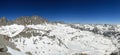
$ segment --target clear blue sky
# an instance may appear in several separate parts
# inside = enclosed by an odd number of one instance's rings
[[[112,24],[116,23],[120,24],[120,0],[0,0],[0,17],[4,16],[8,18],[9,19],[14,19],[21,16],[27,16],[38,15],[43,17],[51,21],[62,21],[70,23],[114,23]]]

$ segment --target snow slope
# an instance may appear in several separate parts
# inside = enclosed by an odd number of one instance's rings
[[[7,35],[10,37],[14,37],[13,38],[11,41],[12,42],[16,45],[17,49],[18,47],[22,53],[20,54],[23,55],[23,53],[29,52],[34,55],[68,55],[79,54],[84,53],[90,55],[109,55],[117,49],[115,45],[112,43],[111,39],[108,38],[103,35],[97,34],[94,33],[86,30],[82,30],[74,28],[73,28],[70,26],[66,24],[62,24],[56,23],[58,24],[47,24],[31,25],[24,26],[22,25],[15,25],[17,24],[5,26],[0,27],[0,34]],[[21,35],[18,34],[24,32],[22,31],[26,32],[23,34],[27,33],[31,33],[32,34],[29,38],[25,36]],[[87,28],[87,27],[91,29],[91,30],[95,27],[91,25],[86,25],[85,28]],[[8,47],[10,53],[16,53],[14,52],[19,53],[17,52],[15,51]],[[14,38],[16,36],[21,36],[17,38]],[[81,26],[78,26],[83,28],[82,24]],[[25,30],[26,28],[30,30]],[[17,55],[18,54],[13,54],[13,55]],[[76,24],[75,26],[77,26]],[[101,26],[100,27],[101,29]],[[35,34],[37,35],[34,35]]]
[[[21,32],[22,32],[25,27],[22,25],[12,24],[14,25],[9,25],[0,27],[0,34],[7,35],[10,37],[14,37],[15,36]]]
[[[6,48],[8,48],[8,52],[12,54],[13,55],[27,55],[27,54],[17,51],[9,47]]]

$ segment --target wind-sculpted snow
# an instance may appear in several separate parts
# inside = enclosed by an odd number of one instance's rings
[[[0,34],[7,35],[10,37],[12,37],[14,38],[9,41],[13,42],[16,46],[16,48],[21,49],[19,50],[23,53],[27,53],[34,55],[78,55],[82,54],[93,55],[109,55],[115,51],[117,50],[117,48],[114,44],[110,38],[103,36],[105,35],[97,34],[91,31],[93,30],[95,26],[91,25],[82,26],[82,25],[75,25],[72,27],[69,25],[65,24],[61,24],[57,23],[58,24],[47,24],[31,25],[25,25],[27,26],[19,25],[14,25],[4,26],[0,27]],[[107,27],[103,27],[102,28],[103,31],[103,28],[105,28],[105,30],[109,30],[108,29]],[[102,27],[98,26],[99,27],[101,28]],[[77,28],[75,27],[77,26]]]

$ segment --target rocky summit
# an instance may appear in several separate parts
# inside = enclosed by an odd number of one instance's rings
[[[35,16],[30,17],[28,16],[23,16],[25,17],[20,17],[12,21],[6,20],[6,18],[4,17],[0,19],[0,55],[120,55],[119,50],[120,52],[120,25],[104,24],[68,24],[56,22],[49,22],[45,19],[41,18],[43,17]]]
[[[28,16],[22,16],[20,17],[19,17],[14,20],[10,21],[10,19],[8,22],[7,18],[4,17],[0,18],[0,26],[5,25],[17,24],[20,25],[29,25],[36,24],[34,25],[38,24],[42,24],[49,21],[47,21],[47,20],[39,16],[30,16],[32,17]]]
[[[5,17],[1,17],[3,18],[0,18],[0,27],[2,25],[6,25],[7,23],[7,21]]]

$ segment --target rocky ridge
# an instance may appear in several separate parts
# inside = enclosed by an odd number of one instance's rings
[[[47,20],[39,16],[21,16],[23,17],[19,17],[16,19],[11,21],[7,20],[8,19],[4,17],[0,18],[0,26],[9,25],[13,24],[24,25],[30,25],[34,24],[34,25],[38,24],[42,24],[48,22]]]

